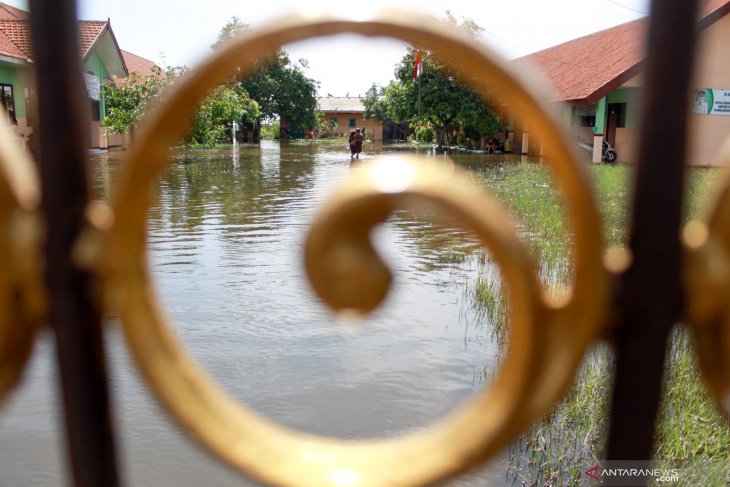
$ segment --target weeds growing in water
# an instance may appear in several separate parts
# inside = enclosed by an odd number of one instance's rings
[[[602,449],[605,442],[613,360],[611,349],[605,345],[599,345],[587,355],[567,395],[554,410],[519,438],[509,449],[508,479],[518,485],[574,485],[586,482],[582,472],[602,459]],[[704,387],[695,362],[691,339],[682,327],[673,332],[658,427],[655,457],[659,466],[682,469],[682,481],[689,485],[730,485],[730,429],[719,413]],[[571,273],[570,260],[571,248],[569,232],[565,225],[564,209],[545,167],[533,163],[508,163],[473,173],[515,215],[516,225],[527,241],[534,260],[539,263],[540,279],[547,288],[557,288],[570,282]],[[603,223],[604,248],[625,243],[628,223],[627,213],[631,197],[631,168],[601,165],[590,167],[596,199]],[[470,297],[480,319],[488,328],[492,339],[502,347],[508,339],[508,302],[495,266],[486,261],[484,270],[471,291]],[[718,174],[718,170],[694,169],[690,172],[684,216],[688,219],[702,215]]]

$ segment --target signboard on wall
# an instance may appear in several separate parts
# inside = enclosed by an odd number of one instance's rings
[[[694,94],[691,106],[691,111],[696,114],[705,115],[730,115],[730,90],[705,88],[698,88],[694,90]]]
[[[100,83],[98,78],[95,74],[91,73],[84,73],[85,84],[86,86],[89,98],[99,101],[100,97],[99,95],[100,91]]]

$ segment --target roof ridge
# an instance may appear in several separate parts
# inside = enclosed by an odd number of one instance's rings
[[[19,20],[22,20],[18,14],[19,13],[26,17],[25,21],[30,14],[26,11],[10,5],[0,2],[0,8],[6,12],[13,17]],[[10,18],[6,20],[11,20]]]
[[[33,56],[30,38],[30,20],[21,18],[4,18],[0,17],[0,31],[3,35],[3,43],[5,47],[1,48],[2,55],[6,55],[26,61],[31,60]],[[108,20],[78,20],[78,32],[82,59],[91,51],[100,38],[103,33],[108,29],[111,33],[110,21]],[[0,2],[0,13],[5,5]]]
[[[640,23],[648,21],[648,16],[644,16],[636,19],[625,22],[609,27],[572,39],[563,42],[525,55],[514,59],[515,61],[523,59],[530,56],[537,55],[544,52],[576,41],[583,40],[602,34],[608,31],[621,28],[633,23]],[[696,21],[700,22],[711,16],[730,3],[730,0],[726,0],[707,12],[701,12],[713,0],[702,0],[699,7],[700,11],[697,13],[701,16]]]
[[[608,31],[621,28],[631,24],[645,22],[649,17],[642,17],[637,19],[636,19],[619,24],[596,31],[592,32],[588,34],[553,45],[538,51],[536,51],[514,59],[514,61],[522,60],[526,58],[546,52],[572,43],[578,41],[582,41],[604,34]],[[566,63],[555,60],[556,62]]]
[[[513,60],[519,64],[530,64],[543,74],[552,87],[557,100],[569,100],[591,103],[636,74],[645,57],[644,44],[648,26],[648,17],[642,17],[594,32],[529,54]],[[697,16],[696,23],[699,29],[704,30],[720,19],[730,14],[730,0],[703,0]]]
[[[86,48],[82,54],[82,59],[86,58],[86,57],[92,50],[101,37],[106,27],[111,31],[110,22],[111,21],[108,20],[104,21],[79,21],[80,24],[90,24],[100,26],[101,28],[94,36],[93,40],[91,40]],[[83,39],[84,34],[79,30],[79,36]]]

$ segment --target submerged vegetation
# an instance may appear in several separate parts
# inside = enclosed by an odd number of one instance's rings
[[[509,481],[519,485],[573,485],[585,482],[583,472],[601,459],[607,428],[613,355],[610,346],[602,344],[595,347],[586,357],[567,395],[551,413],[535,424],[510,447],[508,473]],[[702,381],[696,363],[691,337],[683,327],[673,330],[658,425],[655,458],[659,465],[674,468],[682,468],[682,481],[689,485],[728,485],[730,472],[726,463],[730,455],[730,429],[717,410]],[[546,167],[532,163],[506,163],[496,169],[475,173],[483,184],[512,212],[536,262],[540,262],[540,278],[547,287],[570,282],[570,240],[563,207]],[[595,197],[601,214],[605,248],[626,243],[632,171],[628,167],[600,165],[590,167]],[[508,341],[508,302],[494,266],[486,266],[471,292],[472,301],[493,339],[502,346]],[[690,174],[684,215],[687,220],[702,215],[718,174],[717,170],[693,169]]]

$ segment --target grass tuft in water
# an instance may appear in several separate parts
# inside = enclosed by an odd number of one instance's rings
[[[509,448],[508,482],[521,485],[574,485],[586,482],[582,472],[600,460],[607,430],[610,383],[614,366],[611,348],[601,344],[587,355],[568,393],[551,414],[536,423]],[[730,430],[726,420],[721,417],[701,380],[691,341],[686,330],[680,329],[672,334],[657,434],[656,460],[660,467],[682,468],[682,481],[689,485],[729,485],[730,479]],[[505,163],[476,173],[483,185],[513,212],[517,229],[527,241],[531,255],[538,264],[540,279],[547,288],[557,289],[571,281],[571,244],[569,230],[565,224],[564,208],[546,167],[533,163]],[[628,229],[628,210],[631,199],[632,169],[627,167],[601,165],[588,168],[602,221],[604,248],[626,243]],[[483,273],[474,285],[471,299],[483,326],[488,327],[492,337],[502,349],[508,337],[508,300],[494,266],[486,262]],[[719,173],[711,169],[692,169],[689,174],[687,197],[684,212],[685,220],[703,215]]]

